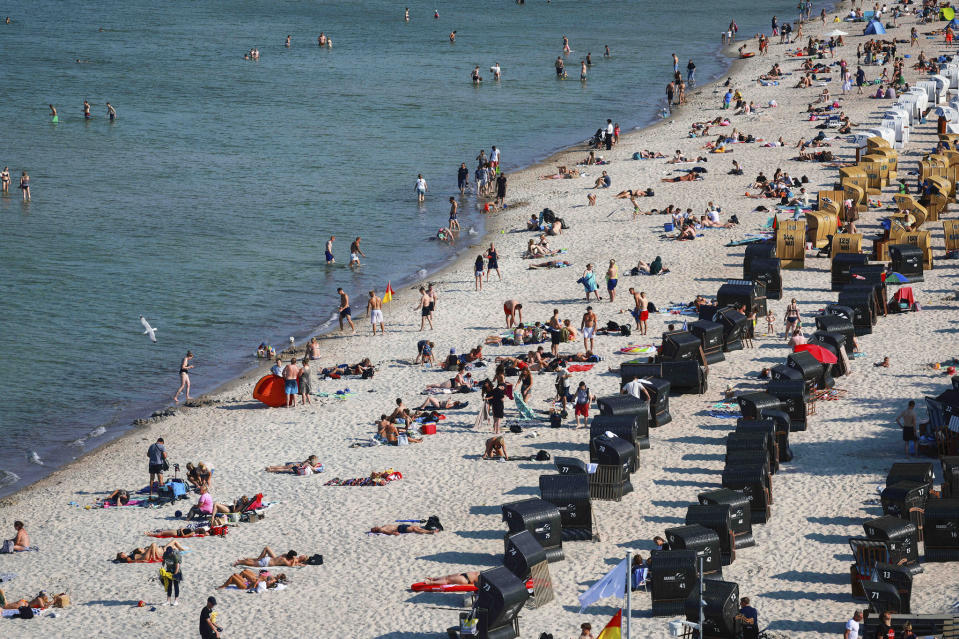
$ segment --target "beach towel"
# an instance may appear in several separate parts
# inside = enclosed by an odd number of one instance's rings
[[[383,486],[390,482],[402,479],[402,473],[390,469],[380,472],[373,471],[368,477],[363,477],[348,479],[335,478],[325,483],[324,486]]]
[[[657,351],[654,345],[631,345],[626,347],[620,348],[618,352],[622,354],[653,354]]]
[[[5,609],[0,612],[1,616],[7,618],[13,618],[19,616],[19,610],[15,609],[11,609],[9,610]],[[35,617],[42,615],[45,611],[42,609],[33,608],[33,613]]]
[[[15,573],[0,573],[0,583],[4,583],[10,581],[18,575]]]
[[[572,364],[567,366],[567,370],[570,372],[584,372],[588,371],[592,369],[594,365],[592,364]]]

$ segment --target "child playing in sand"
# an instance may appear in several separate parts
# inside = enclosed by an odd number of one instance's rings
[[[772,310],[769,310],[766,315],[767,327],[766,332],[766,336],[773,335],[775,334],[775,323],[776,319],[775,315]]]

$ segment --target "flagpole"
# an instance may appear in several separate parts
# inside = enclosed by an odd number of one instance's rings
[[[628,550],[626,554],[626,563],[627,567],[626,574],[626,588],[625,599],[627,612],[626,621],[626,639],[631,639],[631,586],[631,571],[632,553]]]

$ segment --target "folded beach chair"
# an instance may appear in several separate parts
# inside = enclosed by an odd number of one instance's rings
[[[253,521],[257,521],[260,517],[255,511],[263,508],[263,497],[262,493],[257,493],[251,500],[240,512],[241,520]]]

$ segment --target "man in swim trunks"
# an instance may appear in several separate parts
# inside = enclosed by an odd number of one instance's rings
[[[517,325],[522,323],[522,305],[516,299],[511,299],[504,302],[503,309],[506,316],[506,324],[507,328],[512,328],[515,324]]]
[[[453,196],[450,196],[449,199],[450,204],[449,219],[449,227],[450,231],[455,230],[453,229],[459,230],[460,226],[457,218],[458,204]]]
[[[478,580],[480,573],[479,571],[470,571],[468,572],[452,574],[436,578],[427,578],[423,582],[430,585],[474,585]]]
[[[382,306],[382,300],[371,290],[369,293],[369,299],[367,307],[367,314],[370,319],[374,336],[376,333],[376,326],[378,323],[381,329],[381,334],[385,334],[385,329],[383,321]]]
[[[584,313],[581,324],[581,328],[584,342],[584,349],[592,352],[594,339],[597,327],[598,319],[591,306],[587,306],[586,312]]]
[[[630,312],[636,322],[636,329],[641,331],[642,336],[646,334],[646,322],[648,318],[648,299],[646,299],[644,292],[637,293],[633,288],[629,288],[629,293],[633,296],[635,304],[634,309]]]
[[[366,257],[360,248],[361,237],[358,236],[351,244],[350,249],[350,266],[359,266],[360,264],[359,256]]]
[[[556,73],[557,77],[566,77],[566,74],[563,60],[559,55],[556,60],[555,65]]]
[[[265,547],[258,557],[254,558],[245,558],[237,560],[233,563],[233,566],[243,565],[248,566],[257,566],[261,567],[276,566],[296,567],[305,565],[307,559],[306,555],[297,555],[295,551],[291,550],[279,557],[270,547]]]
[[[439,530],[430,530],[414,524],[391,524],[384,526],[377,526],[370,529],[370,533],[375,533],[396,536],[409,533],[420,534],[435,534]]]
[[[84,119],[88,119],[92,118],[91,107],[90,103],[85,99],[83,102],[83,109]]]
[[[420,300],[418,305],[413,310],[421,310],[421,324],[420,331],[424,330],[424,326],[425,322],[428,322],[431,330],[433,330],[432,317],[431,319],[432,309],[432,299],[424,287],[419,287],[420,296]]]
[[[349,296],[344,292],[342,288],[338,288],[337,291],[340,296],[340,304],[338,308],[340,330],[343,331],[343,323],[344,319],[348,322],[354,335],[356,334],[355,326],[352,320]]]
[[[554,357],[558,356],[558,349],[562,339],[562,324],[559,317],[559,309],[554,309],[553,314],[548,324],[551,340],[551,352]]]
[[[295,405],[295,398],[298,392],[298,385],[297,381],[300,373],[300,369],[296,364],[296,358],[292,358],[287,366],[283,369],[282,374],[285,381],[285,392],[287,399],[287,407],[291,407]]]
[[[108,113],[109,120],[112,122],[116,120],[117,114],[115,109],[110,102],[106,102],[106,106]]]
[[[327,264],[336,263],[332,252],[332,246],[336,236],[331,235],[325,246],[325,255]]]

